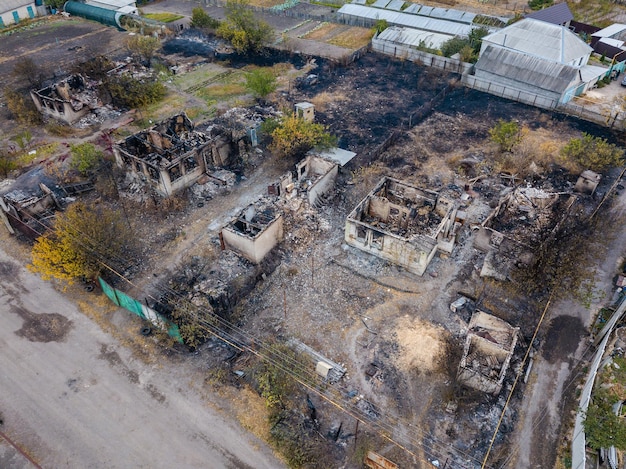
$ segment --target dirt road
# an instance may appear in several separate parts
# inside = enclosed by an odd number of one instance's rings
[[[26,270],[0,249],[0,409],[4,422],[0,429],[44,468],[81,467],[134,468],[278,468],[283,466],[264,444],[245,433],[236,423],[229,421],[192,389],[192,382],[202,377],[187,357],[160,357],[157,363],[150,365],[134,358],[130,352],[77,310],[76,306],[51,286]],[[0,465],[3,469],[34,467],[6,442],[0,442]]]

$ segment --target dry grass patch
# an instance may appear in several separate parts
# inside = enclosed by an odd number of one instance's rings
[[[269,441],[271,437],[268,416],[268,411],[264,399],[248,387],[244,387],[237,392],[233,400],[234,405],[233,407],[237,417],[242,427],[249,431],[259,438],[264,441]]]
[[[206,101],[210,105],[222,101],[224,101],[247,94],[247,90],[240,84],[236,83],[227,83],[229,84],[214,85],[200,90],[196,93],[198,97]]]
[[[310,102],[315,105],[315,108],[320,111],[324,111],[328,109],[330,105],[346,101],[349,98],[341,91],[330,92],[324,91],[319,93],[309,100]]]
[[[567,140],[563,138],[563,134],[558,134],[551,130],[545,129],[539,129],[531,131],[525,127],[522,131],[522,138],[519,144],[514,147],[512,153],[505,153],[496,155],[494,169],[497,171],[504,171],[524,177],[534,173],[540,174],[549,170],[551,166],[556,164],[563,166],[569,171],[574,173],[579,171],[580,169],[576,163],[572,161],[568,161],[562,158],[560,153]]]
[[[332,23],[321,23],[318,27],[312,30],[301,36],[301,38],[311,40],[323,40],[335,31],[343,26],[338,24]]]
[[[250,0],[249,4],[253,6],[269,8],[284,3],[284,0]]]
[[[180,112],[180,109],[183,109],[186,102],[186,97],[177,93],[169,92],[168,93],[165,98],[160,102],[149,105],[141,114],[143,118],[158,122],[172,115]]]
[[[326,42],[330,44],[349,49],[358,49],[365,46],[370,42],[374,32],[370,29],[355,27],[340,33],[327,41]]]

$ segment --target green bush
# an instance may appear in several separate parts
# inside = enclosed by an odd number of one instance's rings
[[[205,12],[203,8],[199,7],[194,7],[192,10],[192,14],[190,26],[194,28],[205,29],[217,29],[220,25],[220,21],[212,17]]]
[[[256,53],[260,52],[266,45],[272,41],[274,36],[273,29],[268,23],[255,17],[252,11],[247,8],[248,4],[247,0],[228,0],[225,7],[226,19],[220,23],[217,34],[230,42],[235,50],[240,53],[245,53],[249,52]]]
[[[165,97],[166,91],[165,86],[157,81],[153,80],[141,80],[133,78],[130,74],[123,74],[118,76],[112,77],[105,82],[104,87],[110,94],[114,104],[121,107],[136,108],[140,108],[159,101]]]
[[[519,124],[514,121],[506,121],[499,119],[495,126],[491,128],[489,132],[492,142],[498,144],[501,152],[510,152],[521,140],[521,130]]]
[[[375,34],[379,34],[389,27],[387,20],[383,19],[380,19],[376,21],[373,30],[374,28]]]
[[[71,145],[70,149],[72,156],[70,166],[80,172],[84,176],[88,175],[98,168],[104,157],[103,152],[90,143],[80,143],[82,144]]]
[[[554,1],[552,0],[529,0],[528,4],[531,9],[534,10],[540,10],[549,6],[553,5]]]
[[[609,167],[618,166],[623,165],[624,150],[619,148],[614,144],[610,144],[607,140],[599,137],[595,137],[584,132],[582,138],[571,139],[563,148],[561,152],[561,157],[572,160],[581,166],[596,171],[601,171]]]
[[[621,451],[626,450],[626,424],[622,417],[615,415],[612,408],[613,404],[620,400],[618,397],[603,389],[598,389],[594,393],[590,404],[585,415],[584,425],[586,441],[587,445],[594,449],[607,448],[614,446]]]
[[[263,98],[275,91],[277,87],[277,83],[275,75],[271,70],[263,69],[255,69],[246,75],[246,80],[245,87],[253,93],[257,98]]]
[[[447,41],[442,44],[441,50],[442,54],[446,57],[450,57],[461,51],[465,47],[470,46],[469,40],[464,38],[457,37],[453,37]]]

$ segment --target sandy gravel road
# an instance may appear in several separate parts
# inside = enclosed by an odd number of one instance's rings
[[[44,468],[276,468],[284,467],[273,455],[266,445],[255,439],[205,401],[188,385],[192,379],[198,380],[200,371],[189,363],[189,357],[162,358],[157,364],[150,365],[138,359],[77,310],[76,306],[51,286],[26,270],[0,248],[0,411],[5,421],[0,430]],[[0,467],[5,469],[34,467],[5,441],[0,441]]]

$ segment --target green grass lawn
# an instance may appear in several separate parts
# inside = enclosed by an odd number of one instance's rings
[[[184,16],[172,13],[162,12],[164,13],[154,13],[144,14],[143,16],[146,18],[164,23],[169,23],[184,18]]]
[[[227,69],[215,64],[205,64],[190,72],[181,75],[177,75],[172,78],[172,83],[183,91],[189,90],[201,85],[210,80],[218,75],[227,71]]]

